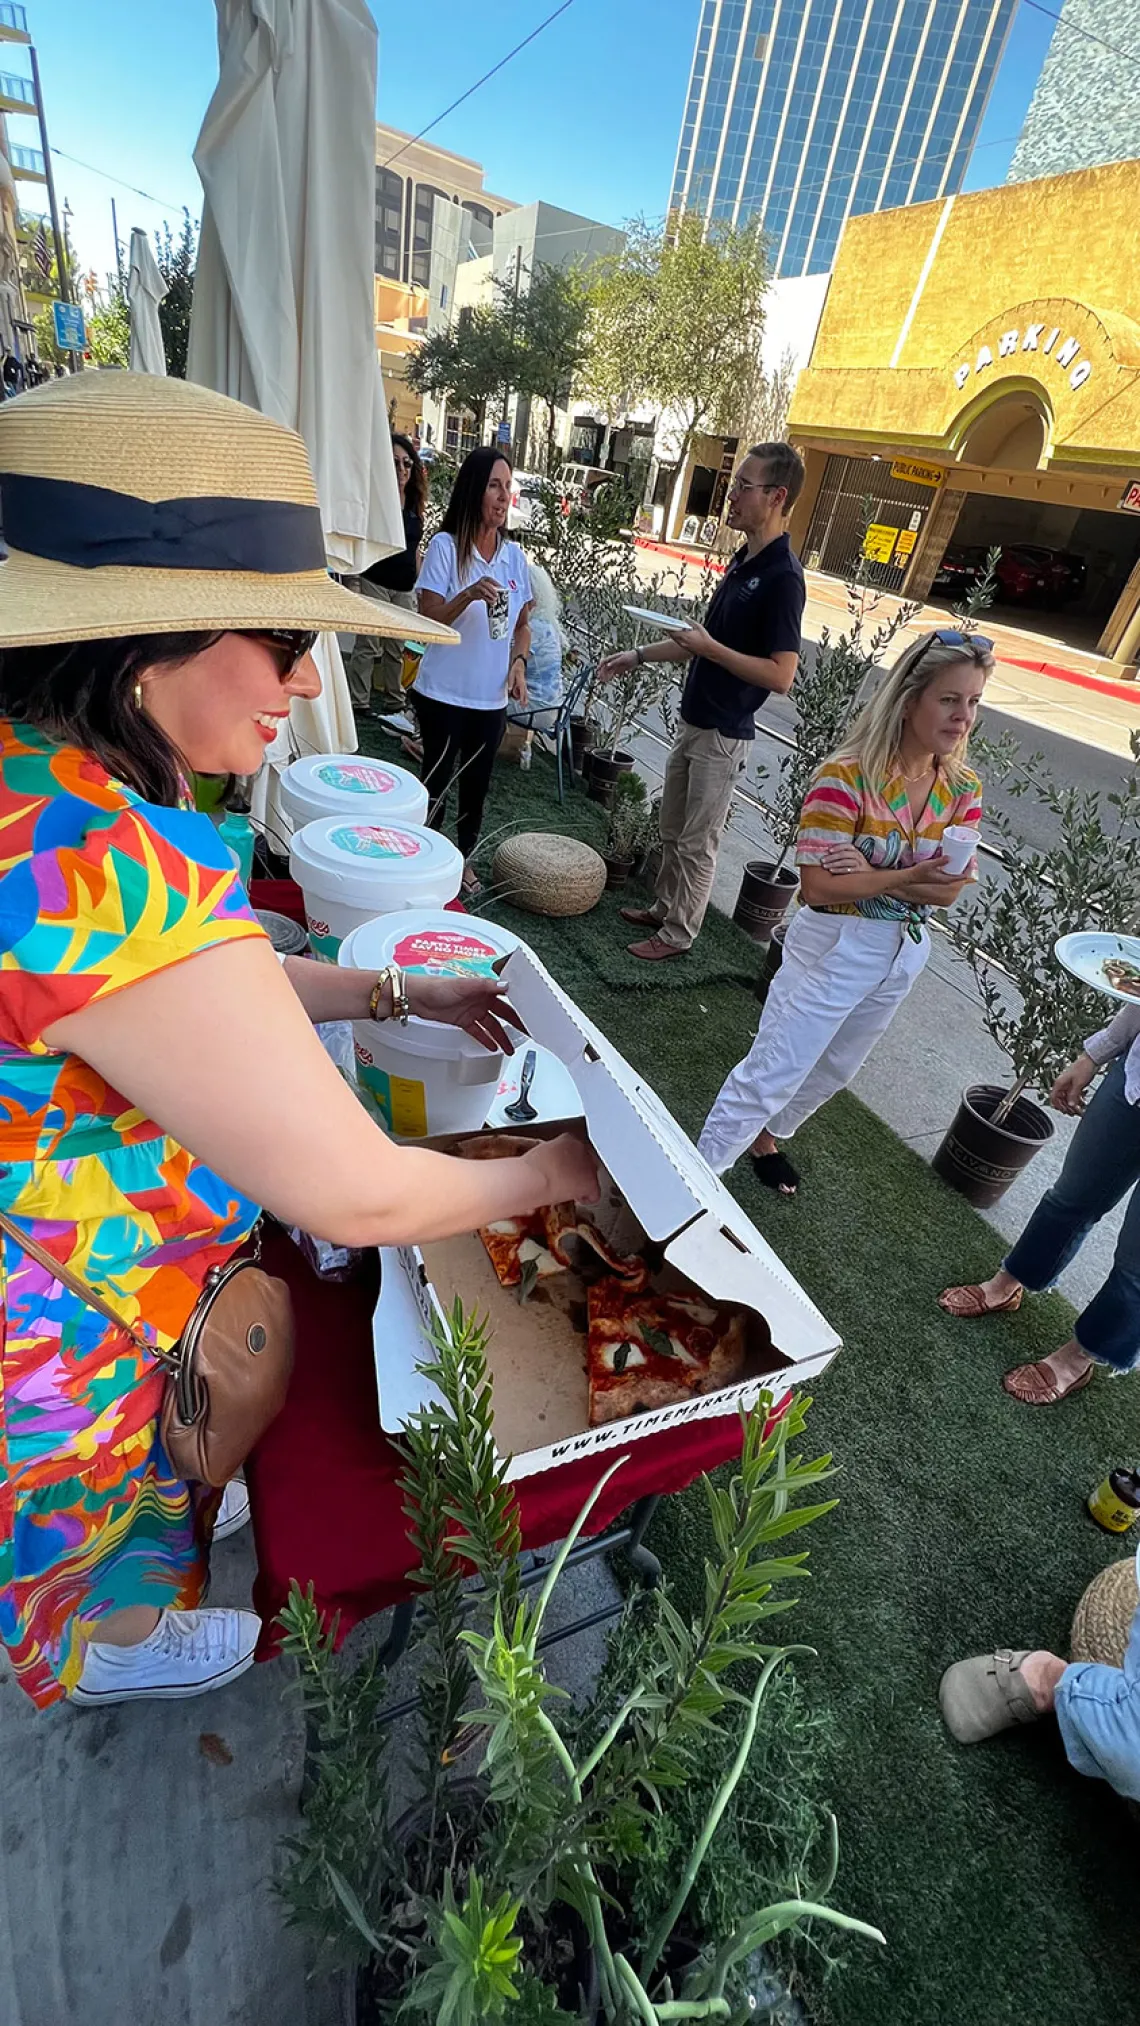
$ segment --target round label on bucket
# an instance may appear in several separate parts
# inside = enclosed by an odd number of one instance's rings
[[[330,788],[340,791],[363,794],[390,793],[398,786],[395,776],[382,768],[368,764],[349,762],[330,762],[314,769],[314,778]]]
[[[356,857],[377,860],[411,858],[419,855],[422,848],[419,838],[406,831],[377,827],[345,825],[328,832],[328,842],[335,848],[346,852]]]
[[[436,976],[490,976],[501,952],[492,945],[470,933],[430,929],[411,933],[397,943],[392,953],[392,961],[405,971]]]

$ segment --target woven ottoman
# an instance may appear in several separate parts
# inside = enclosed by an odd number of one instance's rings
[[[605,888],[606,870],[603,859],[595,850],[579,840],[548,832],[523,832],[504,841],[495,853],[491,877],[499,897],[526,911],[556,917],[585,914],[596,905]]]
[[[1135,1557],[1131,1556],[1101,1571],[1088,1586],[1076,1607],[1071,1634],[1071,1659],[1076,1662],[1094,1662],[1118,1667],[1122,1665],[1134,1616],[1140,1603]]]

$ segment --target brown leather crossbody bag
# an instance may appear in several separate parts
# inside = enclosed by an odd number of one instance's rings
[[[179,1476],[220,1488],[228,1482],[284,1404],[294,1359],[294,1319],[291,1295],[284,1281],[260,1269],[260,1236],[254,1232],[254,1250],[209,1271],[201,1293],[176,1344],[167,1351],[147,1342],[103,1299],[2,1212],[0,1226],[30,1258],[168,1370],[159,1432],[168,1455]]]

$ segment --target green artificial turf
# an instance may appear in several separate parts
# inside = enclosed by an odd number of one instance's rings
[[[804,1999],[817,2026],[1135,2025],[1140,2019],[1140,1942],[1134,1821],[1104,1785],[1069,1771],[1052,1723],[964,1751],[946,1737],[936,1703],[939,1675],[952,1659],[997,1645],[1044,1645],[1065,1653],[1072,1610],[1090,1577],[1127,1551],[1088,1520],[1082,1501],[1110,1465],[1140,1456],[1140,1383],[1102,1381],[1060,1408],[1030,1410],[1008,1399],[997,1382],[1010,1363],[1042,1355],[1069,1335],[1073,1311],[1056,1295],[1031,1299],[1018,1316],[955,1325],[934,1300],[946,1281],[978,1279],[996,1265],[1000,1244],[991,1228],[858,1100],[842,1095],[796,1137],[803,1187],[792,1203],[765,1192],[742,1166],[729,1179],[742,1204],[844,1339],[845,1349],[815,1386],[811,1448],[835,1453],[840,1506],[809,1533],[813,1573],[784,1636],[814,1645],[819,1658],[799,1663],[805,1687],[829,1720],[821,1727],[822,1778],[840,1824],[842,1859],[833,1902],[883,1927],[887,1950],[856,1944],[826,1984],[806,1964]],[[726,919],[712,913],[692,959],[652,969],[625,957],[615,895],[586,917],[563,923],[487,906],[519,931],[695,1135],[724,1076],[754,1035],[758,1008],[748,988],[758,953]],[[600,815],[575,791],[560,813],[548,764],[538,759],[529,775],[498,769],[487,827],[559,829],[597,841]],[[663,1503],[650,1536],[682,1603],[695,1599],[709,1537],[703,1495],[698,1487]]]

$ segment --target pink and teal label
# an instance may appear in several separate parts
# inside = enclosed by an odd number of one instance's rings
[[[392,952],[392,961],[405,971],[433,976],[467,977],[493,975],[493,966],[502,953],[489,943],[470,933],[433,929],[410,933],[398,942]]]
[[[332,932],[329,925],[319,918],[314,917],[306,911],[306,923],[311,951],[315,957],[327,962],[336,963],[340,946],[343,937]]]
[[[331,762],[315,769],[315,778],[324,785],[342,792],[365,794],[389,794],[398,786],[397,777],[383,768],[359,763],[343,762]]]
[[[420,839],[403,831],[384,827],[345,825],[328,832],[328,842],[335,848],[357,858],[378,861],[408,860],[420,855],[424,847]]]

